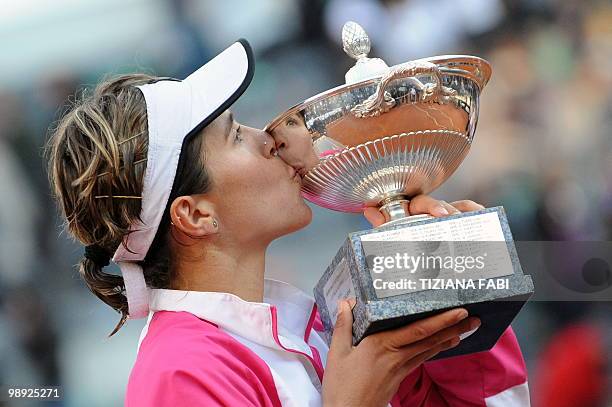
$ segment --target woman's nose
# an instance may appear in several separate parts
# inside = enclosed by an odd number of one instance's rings
[[[272,133],[272,135],[279,157],[292,166],[303,160],[300,160],[299,153],[299,135],[292,134],[288,131],[281,131],[285,129],[275,129]]]
[[[280,155],[281,154],[282,155],[287,148],[288,146],[288,139],[287,135],[283,132],[277,131],[274,135],[274,141],[277,149]]]
[[[314,148],[312,136],[304,126],[299,127],[281,127],[273,130],[272,135],[275,141],[279,157],[291,166],[303,168],[308,170],[317,165],[319,160]]]
[[[276,146],[275,141],[270,134],[264,131],[262,131],[264,156],[268,158],[274,157],[278,155],[278,151]]]

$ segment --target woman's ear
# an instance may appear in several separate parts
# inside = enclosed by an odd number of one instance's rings
[[[180,196],[173,201],[170,210],[171,221],[175,228],[189,237],[198,238],[202,238],[217,233],[219,228],[218,222],[215,216],[213,205],[205,199],[199,197],[189,196]]]

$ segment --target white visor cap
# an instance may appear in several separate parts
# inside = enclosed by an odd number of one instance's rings
[[[146,285],[142,267],[138,264],[145,258],[154,239],[170,197],[181,155],[182,148],[189,139],[197,134],[234,103],[243,93],[251,82],[254,71],[254,59],[250,45],[246,40],[240,39],[183,80],[164,78],[153,83],[138,86],[145,98],[147,112],[148,132],[148,152],[142,192],[140,221],[130,225],[130,232],[114,254],[113,259],[120,267],[124,280],[129,309],[130,319],[144,318],[148,315],[150,290]]]

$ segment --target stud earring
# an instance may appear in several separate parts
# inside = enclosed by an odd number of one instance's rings
[[[213,226],[213,227],[217,228],[218,227],[218,223],[217,222],[214,218],[212,222]]]
[[[264,145],[267,145],[267,141],[264,141]]]

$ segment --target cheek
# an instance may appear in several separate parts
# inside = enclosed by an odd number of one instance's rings
[[[294,185],[294,183],[290,182],[287,192],[281,197],[280,196],[281,207],[278,209],[279,213],[284,213],[289,218],[288,222],[291,223],[296,222],[297,229],[303,227],[310,223],[312,219],[312,210],[307,204],[301,193],[299,185]]]
[[[280,195],[287,193],[282,186],[284,185],[282,176],[288,174],[286,170],[282,171],[282,167],[272,164],[269,159],[249,153],[239,152],[233,154],[229,154],[217,161],[218,167],[210,169],[219,205],[235,212],[246,206],[253,215],[266,205],[274,204]]]
[[[217,161],[219,165],[211,169],[216,197],[215,204],[220,216],[224,219],[230,219],[238,227],[242,227],[246,224],[259,225],[261,232],[275,230],[274,234],[285,234],[299,229],[309,224],[312,218],[312,211],[302,198],[299,186],[289,178],[289,172],[285,164],[279,159],[270,159],[251,154],[238,153],[232,155],[228,155],[222,160]]]
[[[249,156],[239,156],[228,160],[223,172],[218,174],[218,184],[224,196],[242,195],[251,194],[265,189],[278,182],[278,173],[275,174],[266,167],[264,158],[259,159]]]
[[[282,129],[282,133],[278,132],[277,134],[283,134],[278,138],[286,141],[286,145],[281,152],[281,158],[290,165],[297,165],[306,166],[307,168],[312,167],[318,163],[318,159],[315,150],[314,150],[311,136],[305,129],[303,130],[299,128],[287,128]]]
[[[289,145],[294,148],[293,149],[295,153],[303,156],[307,154],[308,150],[311,146],[310,136],[306,133],[303,132],[298,129],[293,129],[288,132]]]
[[[290,153],[295,156],[295,160],[309,170],[315,166],[319,163],[319,159],[315,151],[311,136],[308,132],[305,131],[301,132],[296,132],[296,133],[293,139],[294,141],[292,145],[294,150]]]
[[[250,222],[261,227],[262,232],[267,230],[278,236],[290,233],[298,230],[304,227],[310,223],[312,219],[312,213],[311,209],[305,202],[300,191],[300,186],[288,178],[283,168],[283,173],[284,177],[280,179],[276,178],[272,181],[268,182],[266,177],[262,176],[261,182],[256,183],[257,187],[250,190],[249,195],[253,198],[248,200],[249,202],[248,219],[244,219],[245,222]]]
[[[301,209],[299,213],[300,214],[299,219],[299,224],[297,229],[300,229],[310,224],[313,216],[311,208],[305,203],[303,199],[302,199],[300,207]]]
[[[312,210],[306,203],[298,189],[291,184],[290,188],[279,188],[275,191],[270,191],[269,199],[259,198],[265,202],[266,206],[265,210],[261,212],[267,218],[258,220],[262,226],[265,224],[279,236],[291,233],[306,227],[312,220]]]

